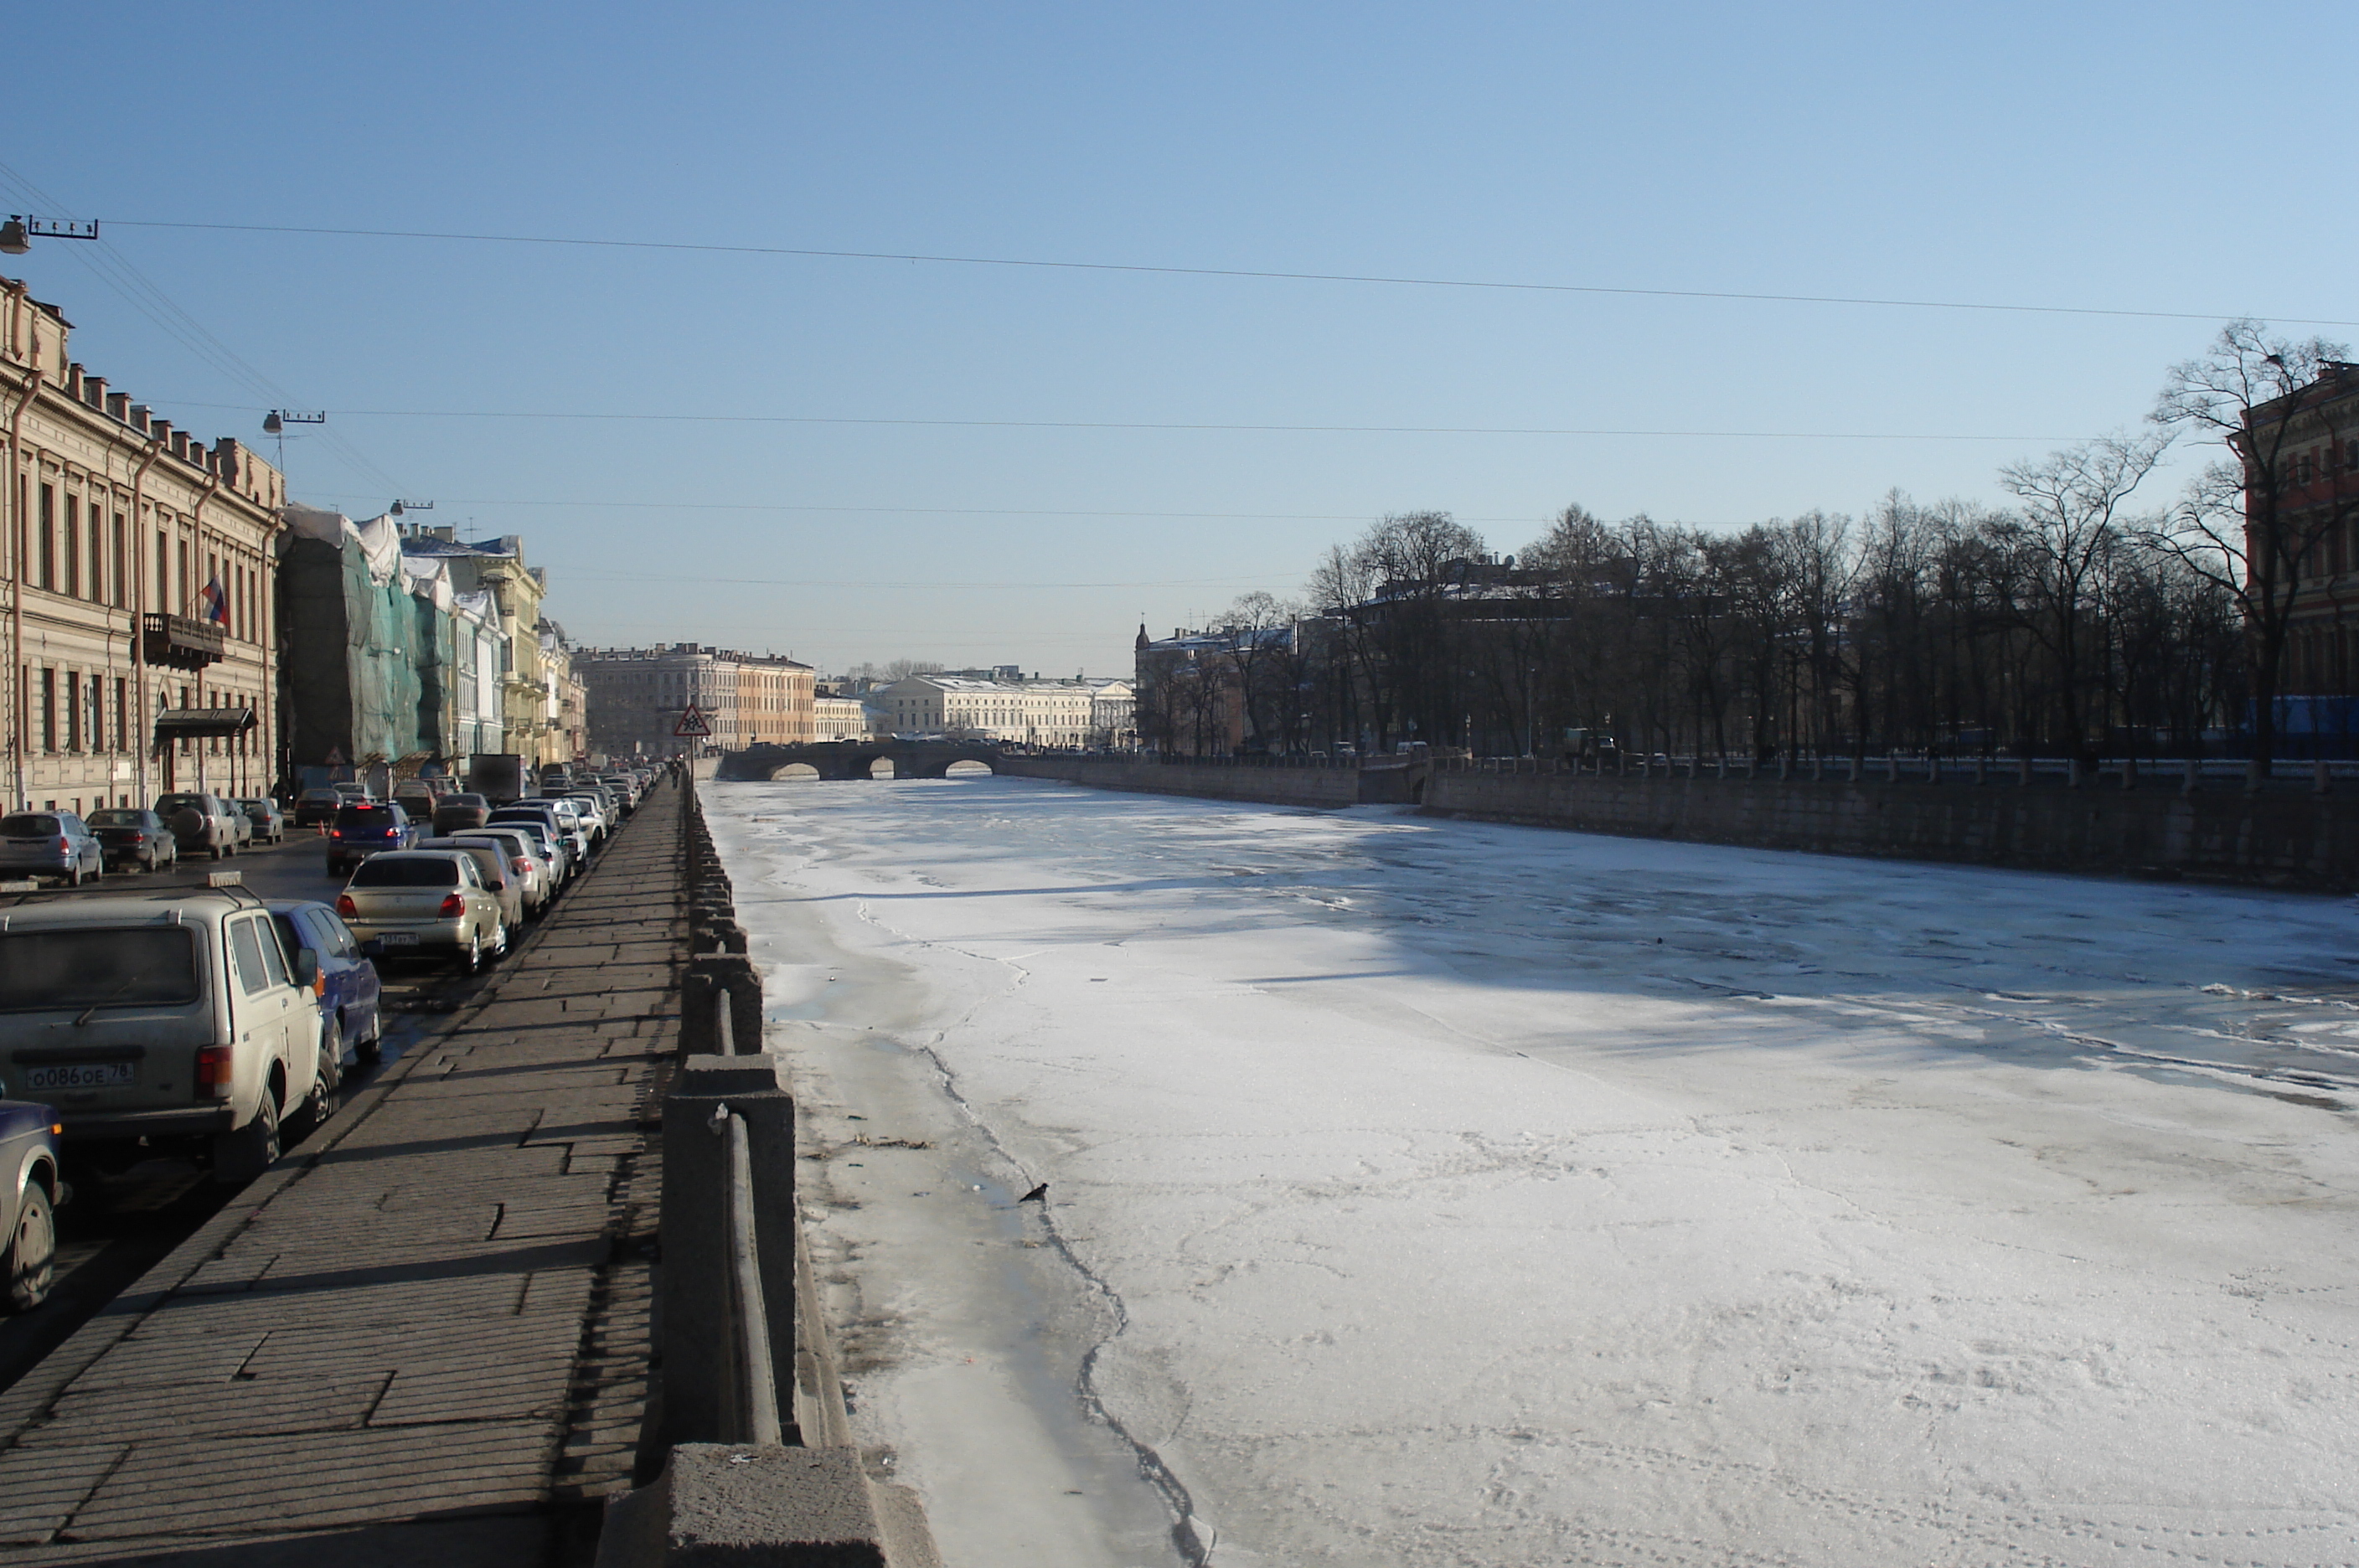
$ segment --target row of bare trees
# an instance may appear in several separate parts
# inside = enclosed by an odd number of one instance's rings
[[[1390,516],[1327,554],[1295,604],[1256,593],[1235,604],[1197,656],[1163,666],[1142,691],[1141,724],[1150,741],[1182,751],[1308,749],[1419,740],[1492,753],[1552,752],[1570,744],[1723,755],[1884,752],[2189,755],[2257,715],[2255,750],[2267,756],[2297,585],[2318,575],[2328,540],[2359,508],[2293,506],[2293,469],[2276,448],[2291,426],[2249,422],[2247,413],[2312,387],[2348,352],[2321,342],[2288,343],[2247,321],[2226,328],[2205,357],[2174,367],[2146,432],[2093,441],[2000,472],[2011,505],[1919,504],[1896,491],[1861,517],[1816,512],[1728,532],[1634,517],[1608,525],[1575,505],[1516,557],[1495,562],[1477,533],[1440,512]],[[2141,514],[2130,503],[2176,435],[2207,435],[2223,449],[2175,506]]]

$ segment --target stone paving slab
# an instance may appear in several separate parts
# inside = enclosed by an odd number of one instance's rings
[[[587,877],[444,1031],[356,1094],[344,1116],[255,1183],[0,1399],[0,1565],[76,1562],[201,1565],[537,1564],[548,1556],[555,1502],[611,1490],[625,1475],[644,1397],[647,1293],[639,1237],[656,1198],[647,1116],[657,1071],[677,1040],[677,975],[686,953],[677,794],[663,788],[610,844]]]

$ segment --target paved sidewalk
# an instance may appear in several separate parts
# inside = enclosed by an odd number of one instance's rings
[[[679,796],[669,784],[654,790],[582,882],[445,1031],[398,1063],[0,1399],[0,1564],[105,1562],[262,1567],[299,1563],[525,1567],[575,1557],[603,1495],[626,1487],[645,1390],[648,1258],[657,1209],[653,1094],[676,1046],[678,977],[688,946],[680,898]]]

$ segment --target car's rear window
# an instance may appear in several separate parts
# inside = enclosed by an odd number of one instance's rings
[[[156,809],[160,812],[168,813],[184,808],[196,810],[201,812],[211,810],[207,798],[200,794],[169,794],[159,797]]]
[[[486,798],[479,793],[461,792],[445,796],[441,803],[446,806],[462,806],[473,808],[484,808],[488,803]]]
[[[12,837],[51,836],[59,834],[61,831],[59,820],[52,815],[16,813],[0,819],[0,836]]]
[[[145,813],[130,810],[103,810],[92,811],[87,819],[89,824],[95,826],[145,826]]]
[[[340,803],[343,797],[340,792],[330,789],[317,789],[304,791],[299,800],[306,803]]]
[[[364,860],[349,885],[358,887],[449,887],[460,884],[457,863],[442,858],[419,859],[380,856]]]
[[[381,828],[389,825],[393,820],[391,808],[385,804],[348,804],[340,808],[334,822],[338,827],[359,826]]]
[[[0,1011],[78,1008],[94,1005],[186,1005],[200,996],[193,932],[186,927],[125,929],[83,929],[0,932]]]

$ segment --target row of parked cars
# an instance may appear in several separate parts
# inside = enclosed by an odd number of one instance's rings
[[[206,854],[218,861],[256,843],[281,843],[289,825],[285,811],[268,798],[230,800],[202,792],[175,792],[159,797],[153,810],[100,808],[84,817],[64,811],[17,811],[0,816],[0,874],[55,878],[71,887],[121,868],[151,871],[176,865],[182,853]]]
[[[480,810],[479,819],[434,822],[455,830],[364,853],[336,902],[263,899],[238,887],[16,905],[0,912],[0,1308],[28,1310],[47,1297],[54,1276],[56,1211],[71,1195],[61,1173],[61,1142],[103,1171],[174,1150],[197,1154],[223,1182],[247,1181],[337,1108],[345,1071],[376,1051],[386,1022],[376,957],[449,947],[473,970],[504,953],[516,930],[543,911],[652,780],[649,773]],[[397,803],[343,800],[336,816],[365,808],[409,818]]]

